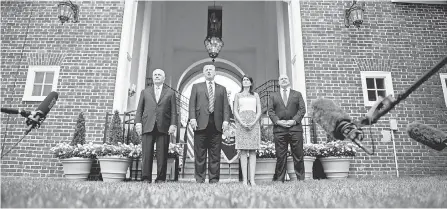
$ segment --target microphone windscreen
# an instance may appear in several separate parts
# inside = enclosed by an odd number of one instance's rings
[[[54,105],[56,102],[58,98],[58,93],[56,92],[51,92],[38,107],[36,110],[37,111],[41,111],[44,117],[49,113],[51,109]]]
[[[312,104],[312,116],[315,122],[319,124],[326,132],[330,134],[334,137],[338,139],[342,139],[340,135],[334,132],[339,122],[344,121],[351,121],[350,116],[346,113],[338,106],[331,100],[322,98],[315,100]]]
[[[430,126],[416,122],[413,122],[407,126],[407,132],[410,137],[415,140],[429,147],[438,151],[439,151],[443,150],[446,146],[447,140],[447,134],[440,130]]]

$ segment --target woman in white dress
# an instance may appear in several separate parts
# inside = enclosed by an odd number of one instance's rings
[[[241,83],[242,83],[242,88],[240,92],[235,95],[233,111],[234,109],[234,116],[236,124],[235,137],[235,148],[240,151],[242,175],[244,185],[248,185],[247,168],[248,168],[247,155],[249,156],[250,180],[250,185],[256,185],[254,177],[255,176],[256,160],[256,150],[260,148],[260,125],[259,121],[261,116],[261,107],[259,95],[253,91],[253,79],[247,76],[243,76]]]

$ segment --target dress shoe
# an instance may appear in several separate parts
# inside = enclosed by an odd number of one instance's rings
[[[143,177],[142,176],[141,181],[147,183],[151,183],[151,180],[147,177]]]
[[[214,184],[219,182],[219,180],[210,180],[209,182],[210,184]]]

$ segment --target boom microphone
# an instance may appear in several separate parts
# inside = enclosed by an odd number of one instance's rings
[[[33,128],[40,127],[41,121],[45,120],[46,116],[50,111],[56,102],[58,98],[58,93],[56,92],[51,92],[38,107],[35,112],[37,113],[32,117],[28,117],[26,124],[28,125],[28,129],[24,132],[26,136]]]
[[[28,129],[25,132],[21,139],[16,142],[8,151],[4,152],[4,142],[1,149],[1,159],[5,156],[15,148],[31,130],[35,128],[39,128],[41,124],[46,118],[46,116],[50,111],[56,102],[58,98],[58,93],[56,92],[51,92],[38,107],[35,111],[30,112],[29,116],[27,117],[26,124],[28,125]],[[21,113],[21,111],[8,108],[1,108],[1,111],[4,112],[14,114]]]
[[[407,126],[407,132],[410,137],[415,140],[429,147],[438,151],[440,151],[444,149],[447,145],[447,134],[440,130],[430,126],[416,122],[412,123]]]
[[[333,137],[340,140],[349,139],[359,146],[361,148],[368,154],[374,154],[371,150],[363,146],[363,144],[359,141],[363,140],[364,135],[362,130],[355,124],[350,121],[352,121],[349,115],[346,113],[332,101],[328,99],[321,98],[316,100],[312,103],[312,107],[313,111],[312,116],[316,122],[329,134]]]
[[[38,107],[38,108],[35,110],[39,112],[40,111],[43,115],[43,117],[47,117],[46,116],[50,111],[52,107],[53,107],[56,102],[58,98],[58,93],[56,92],[51,92]]]

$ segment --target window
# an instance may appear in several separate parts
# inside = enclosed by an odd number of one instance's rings
[[[22,101],[43,101],[50,92],[57,90],[57,84],[60,68],[60,66],[29,66],[26,83],[24,94]]]
[[[446,106],[447,106],[447,73],[440,73],[441,82],[442,88],[444,94],[444,98]]]
[[[389,95],[394,95],[394,91],[393,89],[391,76],[391,72],[377,71],[362,71],[361,74],[362,85],[364,101],[365,106],[371,106],[377,101],[379,97],[385,97]]]

